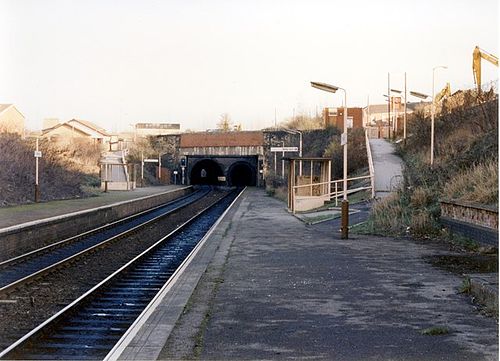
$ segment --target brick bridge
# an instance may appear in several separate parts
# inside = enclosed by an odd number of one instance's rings
[[[275,175],[281,178],[283,168],[282,153],[271,152],[271,147],[299,147],[299,135],[277,130],[279,131],[251,131],[229,132],[203,132],[161,136],[165,142],[165,154],[162,158],[162,164],[169,163],[182,174],[181,162],[185,162],[185,184],[239,185],[260,186],[265,185],[265,180],[270,176]],[[298,152],[287,152],[284,157],[298,156]],[[285,176],[287,168],[285,163]]]

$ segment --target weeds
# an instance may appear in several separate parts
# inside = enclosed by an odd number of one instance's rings
[[[424,335],[434,336],[439,335],[445,335],[450,333],[450,331],[447,327],[441,326],[433,326],[435,327],[428,328],[421,331],[421,334]]]
[[[484,204],[498,205],[498,100],[496,95],[492,93],[486,94],[484,99],[480,99],[472,92],[463,92],[461,99],[443,104],[439,115],[436,119],[436,143],[434,166],[429,166],[429,154],[430,122],[425,109],[418,110],[408,119],[408,133],[411,134],[406,145],[400,143],[397,148],[397,153],[404,159],[406,166],[403,172],[404,178],[401,190],[374,204],[370,218],[364,228],[370,230],[375,234],[404,235],[408,233],[418,237],[441,236],[440,215],[440,199],[471,201]],[[453,236],[452,241],[467,249],[477,249],[476,243]]]
[[[39,182],[42,200],[51,200],[83,197],[93,193],[92,187],[100,185],[97,177],[100,149],[92,144],[84,145],[80,142],[64,145],[56,145],[45,139],[41,139],[39,148],[42,152],[42,156],[39,160]],[[34,198],[35,171],[35,161],[33,155],[35,144],[34,139],[23,139],[15,134],[1,133],[0,138],[0,206],[5,206],[32,202]]]
[[[498,204],[498,165],[496,159],[478,164],[469,169],[458,174],[445,185],[443,191],[443,196],[448,199],[452,199],[462,201],[474,202],[484,204],[490,204],[494,205]]]
[[[471,292],[472,286],[470,278],[466,277],[462,282],[462,284],[459,290],[460,293],[466,294],[470,294]]]

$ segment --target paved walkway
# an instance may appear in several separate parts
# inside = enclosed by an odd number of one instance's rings
[[[52,217],[108,205],[119,202],[135,199],[168,191],[180,186],[169,185],[165,186],[138,188],[131,191],[113,191],[106,193],[100,193],[95,197],[76,199],[60,200],[9,207],[0,208],[0,229],[28,222]]]
[[[171,307],[159,307],[148,320],[150,327],[132,342],[130,352],[121,356],[125,359],[205,359],[222,360],[255,359],[393,360],[496,360],[498,356],[498,326],[496,321],[479,313],[466,296],[459,293],[462,278],[430,266],[423,257],[448,251],[427,244],[397,239],[354,235],[348,240],[339,240],[339,219],[309,227],[287,212],[283,203],[268,196],[261,189],[249,189],[206,243],[214,255],[208,257],[208,251],[190,264],[197,267],[208,261],[208,268],[192,269],[187,273],[192,280],[175,285],[165,303]],[[424,335],[439,327],[446,331],[444,335]]]
[[[375,179],[375,185],[376,197],[384,197],[397,188],[402,179],[402,159],[394,153],[394,146],[388,141],[384,139],[370,139],[370,143],[374,167]]]

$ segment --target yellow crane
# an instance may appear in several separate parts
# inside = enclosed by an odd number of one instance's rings
[[[444,88],[435,96],[434,100],[436,103],[440,101],[446,97],[451,96],[451,92],[450,83],[448,82]]]
[[[475,84],[477,85],[478,91],[481,91],[481,59],[484,59],[497,66],[498,68],[498,57],[495,56],[483,50],[476,46],[473,52],[473,72]]]

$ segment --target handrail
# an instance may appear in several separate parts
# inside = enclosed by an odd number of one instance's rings
[[[375,179],[374,172],[373,160],[371,150],[368,134],[367,129],[365,129],[365,138],[367,153],[368,163],[369,167],[369,171],[371,179],[372,197],[373,198],[375,198],[375,187],[374,183]]]
[[[338,179],[340,180],[334,180],[325,182],[311,183],[302,185],[298,185],[291,187],[294,189],[309,187],[314,186],[330,184],[341,183],[343,182],[343,179]],[[368,175],[366,176],[362,176],[350,178],[347,179],[348,182],[351,181],[357,180],[370,178],[372,176]]]

